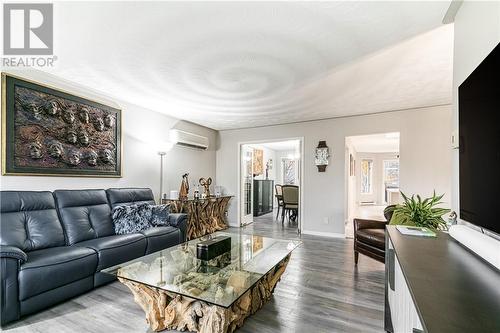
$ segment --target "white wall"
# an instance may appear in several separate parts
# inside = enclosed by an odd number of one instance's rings
[[[454,53],[453,76],[453,105],[452,126],[456,131],[458,128],[458,87],[494,48],[500,41],[500,2],[496,1],[480,2],[464,1],[456,16],[454,26]],[[458,150],[454,150],[452,157],[452,172],[453,176],[452,181],[452,209],[459,213],[459,157]]]
[[[293,137],[304,137],[304,177],[303,181],[304,211],[303,232],[317,232],[343,234],[346,208],[345,147],[345,136],[361,135],[391,132],[400,132],[400,167],[408,171],[401,178],[401,187],[404,192],[430,195],[435,188],[438,193],[446,193],[444,200],[449,202],[450,186],[451,154],[449,139],[451,132],[451,105],[433,107],[362,116],[340,118],[291,124],[236,130],[219,131],[219,148],[217,152],[217,180],[233,193],[237,193],[238,175],[238,143],[253,140],[276,140]],[[325,173],[319,173],[314,163],[314,150],[320,140],[326,140],[332,156]],[[229,221],[231,225],[238,225],[236,199],[229,207]]]
[[[209,138],[209,146],[208,150],[204,151],[179,146],[175,146],[167,155],[165,160],[166,164],[165,182],[164,187],[164,192],[168,194],[170,190],[179,190],[183,174],[189,172],[189,180],[191,188],[190,195],[194,189],[194,184],[198,184],[200,178],[205,177],[212,177],[211,193],[214,193],[214,186],[219,184],[216,178],[216,151],[217,131],[185,121],[179,121],[174,126],[174,128],[204,136]]]
[[[383,180],[383,164],[384,160],[392,160],[397,159],[398,153],[373,153],[357,152],[356,171],[356,201],[359,205],[360,202],[373,201],[377,205],[381,205],[385,204],[385,194]],[[369,159],[373,160],[372,189],[372,194],[361,194],[361,161],[364,159]],[[407,170],[403,170],[404,173]]]
[[[200,126],[189,123],[142,108],[138,106],[110,99],[103,95],[92,90],[39,71],[11,72],[13,74],[47,84],[54,87],[74,93],[93,100],[122,109],[123,135],[123,169],[122,178],[59,177],[7,176],[0,176],[0,186],[2,190],[46,190],[121,187],[151,187],[157,197],[159,195],[160,167],[160,158],[157,154],[155,143],[168,140],[169,129],[176,128],[192,131],[198,134],[208,136],[210,141],[210,147],[208,151],[201,151],[175,147],[165,156],[166,168],[164,178],[164,190],[179,189],[182,173],[189,171],[192,179],[197,181],[201,176],[210,176],[215,178],[216,131]]]

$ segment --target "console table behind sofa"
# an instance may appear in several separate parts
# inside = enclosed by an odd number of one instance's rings
[[[188,215],[187,228],[187,240],[193,239],[221,230],[227,229],[228,225],[226,219],[226,215],[227,207],[232,196],[228,196],[212,197],[205,199],[189,199],[185,200],[175,199],[166,199],[165,202],[170,203],[171,211],[174,213],[185,213]]]

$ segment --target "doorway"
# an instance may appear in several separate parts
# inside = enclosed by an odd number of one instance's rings
[[[346,137],[345,143],[346,161],[346,207],[345,234],[347,238],[353,238],[353,218],[360,218],[385,221],[383,213],[385,206],[399,202],[399,177],[400,173],[399,162],[399,150],[400,136],[398,131],[386,133]]]
[[[269,141],[252,141],[239,144],[240,167],[239,172],[239,210],[240,226],[244,227],[251,224],[254,231],[264,231],[265,233],[280,232],[284,231],[297,233],[301,231],[302,201],[301,191],[302,187],[302,138],[294,138]],[[283,202],[280,197],[280,190],[282,185],[288,185],[297,194],[298,210],[283,210]]]
[[[253,149],[247,145],[243,145],[241,149],[241,185],[240,183],[241,193],[240,199],[241,207],[240,206],[241,213],[241,218],[240,225],[243,226],[249,224],[253,222],[253,154]]]

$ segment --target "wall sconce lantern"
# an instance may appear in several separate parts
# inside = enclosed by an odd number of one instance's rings
[[[329,147],[326,145],[326,141],[319,141],[318,145],[315,149],[315,163],[318,169],[318,172],[325,172],[326,170],[326,166],[327,166],[329,162],[328,160],[330,156],[329,151]]]

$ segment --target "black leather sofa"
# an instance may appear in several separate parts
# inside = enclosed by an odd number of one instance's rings
[[[185,241],[187,218],[186,214],[170,214],[168,218],[170,226],[156,227],[139,233],[123,235],[116,235],[111,217],[112,208],[119,205],[128,205],[144,202],[155,204],[151,189],[122,188],[103,190],[57,190],[53,192],[15,191],[1,191],[0,204],[1,208],[0,233],[0,260],[1,282],[0,291],[1,311],[0,316],[2,325],[16,320],[25,315],[38,311],[114,280],[113,276],[101,272],[101,270],[126,261],[176,245]]]

